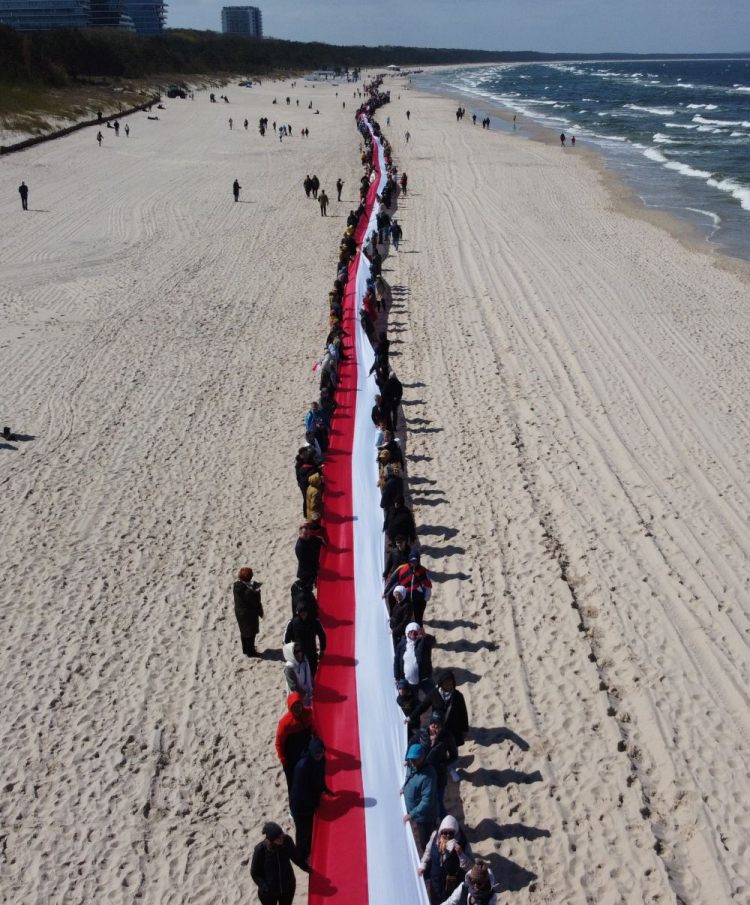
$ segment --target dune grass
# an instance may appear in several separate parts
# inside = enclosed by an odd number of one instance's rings
[[[55,88],[25,84],[0,86],[0,130],[19,133],[29,136],[42,135],[77,122],[95,117],[99,109],[106,115],[143,103],[154,92],[145,86],[106,86],[86,85]]]

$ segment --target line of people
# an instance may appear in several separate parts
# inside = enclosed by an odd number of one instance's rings
[[[431,902],[495,904],[494,879],[483,859],[474,858],[463,830],[445,808],[445,794],[449,777],[458,782],[458,751],[469,729],[467,708],[452,671],[444,670],[435,684],[431,657],[436,639],[425,631],[423,620],[433,590],[429,575],[421,563],[413,514],[406,505],[404,490],[404,457],[395,434],[403,389],[389,365],[387,332],[375,328],[381,316],[386,317],[391,291],[383,279],[380,247],[393,237],[393,223],[381,220],[363,249],[370,263],[370,280],[359,317],[375,349],[374,371],[380,392],[371,413],[378,430],[376,451],[387,545],[383,593],[394,645],[395,701],[407,726],[406,775],[401,791],[407,808],[404,820],[414,823],[422,856],[418,872],[425,877]],[[298,574],[291,590],[292,615],[283,637],[284,675],[288,706],[277,727],[276,750],[287,784],[290,814],[296,827],[294,842],[274,821],[263,825],[263,839],[254,849],[250,868],[262,905],[291,905],[296,885],[292,864],[308,873],[314,816],[323,795],[332,795],[326,784],[325,746],[314,725],[314,678],[327,644],[315,592],[322,548],[326,545],[324,464],[336,403],[339,363],[347,358],[347,333],[343,327],[344,294],[351,264],[358,252],[354,233],[365,211],[367,193],[375,174],[373,159],[376,149],[362,114],[383,144],[388,172],[386,188],[378,198],[378,218],[388,214],[400,187],[390,148],[372,115],[388,98],[376,82],[365,91],[369,96],[356,114],[364,145],[361,157],[364,169],[358,210],[351,211],[340,246],[336,277],[329,298],[329,329],[324,352],[314,368],[320,373],[320,399],[312,401],[305,417],[305,445],[298,449],[294,471],[302,495],[303,517],[295,547]],[[235,610],[246,656],[259,656],[254,646],[262,611],[260,586],[247,566],[241,570],[234,587]]]

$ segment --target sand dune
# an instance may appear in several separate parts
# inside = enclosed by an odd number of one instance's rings
[[[0,449],[4,650],[2,660],[2,898],[9,902],[245,902],[254,895],[246,863],[264,817],[288,823],[272,739],[283,705],[280,661],[243,662],[231,607],[232,573],[250,563],[263,584],[267,609],[260,644],[277,653],[286,619],[300,501],[291,466],[315,380],[310,368],[324,337],[326,294],[349,204],[336,205],[327,220],[301,190],[304,173],[316,171],[329,194],[339,174],[352,203],[358,179],[358,133],[335,88],[229,88],[231,106],[173,100],[158,123],[133,116],[129,140],[106,133],[102,150],[90,130],[5,159],[0,174],[0,284],[3,423],[34,438]],[[439,641],[436,664],[457,668],[475,728],[462,763],[464,781],[448,801],[469,826],[475,850],[492,855],[511,902],[748,902],[748,579],[748,480],[750,476],[747,279],[620,209],[595,169],[577,153],[455,123],[452,102],[405,91],[384,113],[411,190],[398,206],[406,240],[384,271],[394,287],[394,363],[405,386],[410,488],[427,560],[437,581],[431,623]],[[261,139],[254,126],[261,114],[311,128],[310,139]],[[15,189],[23,178],[31,187],[29,214],[22,214]],[[235,176],[249,205],[230,201]],[[300,96],[300,109],[270,102]],[[407,107],[412,141],[403,147]],[[305,110],[311,95],[322,115]]]

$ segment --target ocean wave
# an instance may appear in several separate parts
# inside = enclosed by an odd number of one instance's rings
[[[686,107],[688,109],[697,109],[714,110],[718,109],[718,106],[713,104],[687,104]]]
[[[705,181],[709,181],[712,175],[712,174],[706,171],[697,169],[679,161],[673,161],[671,160],[664,163],[665,168],[672,170],[693,178],[702,179]]]
[[[692,121],[708,125],[731,127],[732,126],[736,127],[740,126],[744,128],[750,128],[750,121],[732,121],[713,119],[708,119],[703,117],[699,114],[695,114]]]
[[[651,140],[658,144],[680,144],[681,142],[672,139],[667,136],[660,133],[656,133]]]
[[[654,148],[647,148],[642,152],[645,157],[651,160],[660,163],[666,163],[667,159],[661,152]]]
[[[707,211],[699,208],[687,207],[686,210],[705,216],[710,219],[714,227],[714,232],[718,229],[721,223],[721,217],[716,213],[712,211]]]
[[[676,110],[668,108],[656,107],[651,108],[632,104],[625,104],[623,108],[650,113],[656,115],[675,115]]]
[[[730,194],[741,203],[741,207],[745,210],[750,211],[750,187],[744,186],[729,178],[725,178],[718,180],[710,178],[706,181],[712,186]]]
[[[692,130],[696,130],[700,127],[698,125],[675,123],[664,123],[665,128],[676,129]]]

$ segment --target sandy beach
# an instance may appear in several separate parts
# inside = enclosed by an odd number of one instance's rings
[[[226,88],[231,104],[167,100],[158,122],[131,115],[129,139],[107,130],[100,150],[93,129],[3,159],[0,165],[0,355],[3,377],[0,422],[26,438],[0,447],[4,508],[0,563],[3,627],[0,722],[2,902],[14,903],[238,903],[256,900],[247,862],[265,818],[290,826],[272,735],[285,707],[280,649],[296,566],[293,549],[300,508],[292,463],[318,382],[310,367],[322,349],[337,246],[361,176],[351,86],[268,83],[257,89]],[[397,209],[405,241],[385,262],[384,275],[400,291],[392,312],[393,363],[404,385],[409,487],[424,555],[436,588],[426,621],[439,640],[434,665],[454,668],[474,727],[446,802],[503,883],[502,903],[750,902],[750,722],[749,699],[750,323],[747,270],[691,245],[632,210],[581,153],[455,122],[453,101],[407,90],[402,79],[388,80],[394,100],[378,117],[410,184]],[[245,564],[262,580],[266,613],[259,640],[266,660],[244,660],[230,598],[233,576]],[[305,173],[316,173],[332,200],[337,176],[346,181],[341,205],[333,201],[326,219],[301,189]],[[256,130],[259,116],[291,123],[295,135],[282,143]],[[22,213],[17,190],[22,179],[30,186],[29,213]],[[231,201],[233,179],[243,185],[242,204]]]

